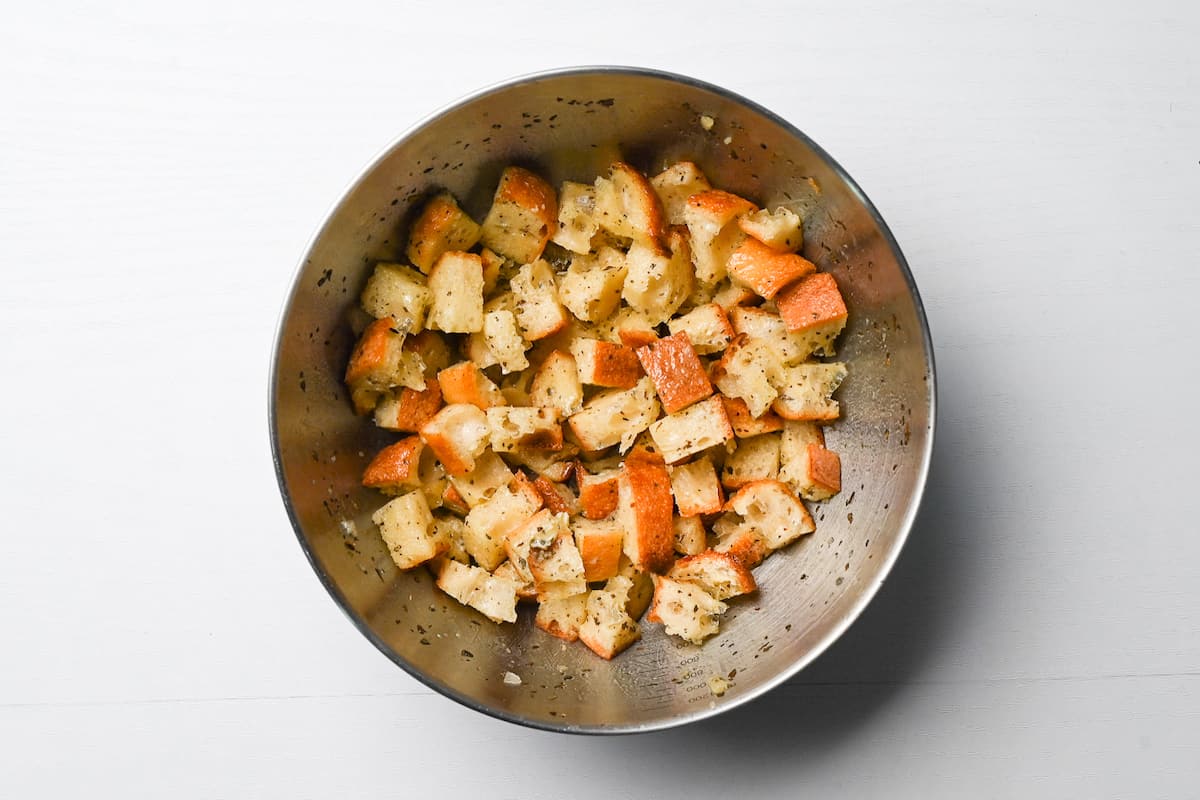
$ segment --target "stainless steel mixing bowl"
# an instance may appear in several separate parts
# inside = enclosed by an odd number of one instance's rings
[[[280,489],[300,543],[328,592],[369,640],[404,670],[441,693],[479,710],[513,722],[559,731],[602,733],[650,730],[699,720],[755,698],[794,675],[832,643],[860,613],[887,575],[913,523],[931,454],[935,398],[932,350],[917,290],[903,256],[877,211],[844,171],[798,129],[768,111],[723,89],[681,76],[624,68],[583,68],[533,75],[482,91],[429,118],[389,146],[350,187],[322,226],[303,258],[280,322],[270,386],[271,437]],[[565,179],[589,181],[619,156],[650,173],[683,157],[697,162],[715,184],[768,206],[787,204],[805,217],[805,256],[837,277],[852,315],[839,352],[851,372],[839,392],[844,417],[828,431],[829,444],[843,456],[843,493],[813,508],[818,532],[772,556],[755,573],[761,590],[734,603],[717,636],[699,648],[667,637],[657,625],[643,624],[643,640],[609,663],[579,645],[562,643],[535,628],[528,612],[514,625],[497,626],[438,592],[426,570],[396,571],[369,516],[384,499],[358,485],[363,466],[390,437],[353,413],[341,377],[353,342],[348,316],[375,260],[398,258],[415,205],[437,187],[448,188],[481,220],[502,167],[514,163],[532,167],[556,185]],[[710,691],[714,675],[729,683],[723,696]]]

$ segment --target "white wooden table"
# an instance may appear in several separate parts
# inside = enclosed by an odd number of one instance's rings
[[[389,794],[510,798],[719,796],[1182,797],[1200,794],[1200,491],[1197,486],[1200,277],[1200,6],[1190,2],[852,4],[786,11],[781,2],[640,2],[611,7],[568,3],[527,12],[498,3],[156,3],[28,3],[8,11],[0,33],[0,405],[4,514],[0,573],[0,797],[361,797]],[[743,93],[795,122],[837,157],[879,205],[911,262],[934,330],[941,390],[939,438],[924,512],[896,571],[868,612],[824,658],[767,699],[690,728],[642,737],[580,738],[523,730],[464,709],[419,685],[378,654],[335,609],[302,558],[277,495],[266,435],[267,366],[276,316],[304,243],[346,182],[391,138],[427,112],[481,85],[527,71],[578,63],[628,63],[688,73]]]

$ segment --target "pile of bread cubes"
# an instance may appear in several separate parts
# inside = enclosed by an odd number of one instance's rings
[[[847,373],[843,364],[827,361],[848,314],[836,282],[800,255],[803,221],[789,208],[761,209],[745,198],[712,187],[695,163],[678,162],[651,179],[620,161],[592,184],[565,182],[558,192],[540,176],[515,165],[504,170],[487,216],[479,225],[445,191],[429,199],[410,228],[406,253],[410,265],[379,263],[361,295],[362,308],[374,319],[363,331],[344,375],[356,410],[386,430],[408,435],[380,451],[365,469],[363,484],[393,497],[372,516],[398,568],[429,566],[441,590],[498,623],[517,621],[519,602],[535,602],[537,627],[610,659],[639,639],[641,617],[697,645],[716,633],[728,599],[757,590],[752,570],[774,551],[815,530],[804,500],[823,500],[840,491],[840,457],[825,447],[822,427],[840,415],[833,394]]]

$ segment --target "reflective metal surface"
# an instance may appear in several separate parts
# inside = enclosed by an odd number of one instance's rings
[[[603,733],[657,729],[699,719],[752,699],[791,676],[818,655],[853,621],[887,574],[911,526],[923,489],[931,451],[935,393],[932,353],[920,300],[900,251],[873,207],[833,161],[794,127],[740,97],[688,78],[630,69],[590,68],[536,75],[488,89],[439,113],[398,140],[364,172],[333,210],[303,259],[280,322],[270,389],[271,435],[280,487],[297,535],[319,577],[358,628],[393,661],[426,684],[469,706],[511,721],[554,730]],[[532,167],[556,185],[564,179],[589,181],[618,156],[651,173],[683,157],[697,162],[715,184],[766,205],[788,204],[805,217],[805,255],[838,278],[852,315],[839,352],[851,371],[839,393],[844,419],[827,431],[828,441],[842,455],[844,492],[825,504],[811,504],[818,531],[772,557],[755,571],[759,593],[734,601],[718,635],[700,648],[667,638],[657,625],[643,624],[643,640],[609,663],[579,645],[563,643],[534,628],[527,612],[516,625],[497,626],[436,591],[427,571],[397,572],[369,518],[384,498],[359,486],[360,473],[372,454],[392,437],[354,415],[340,380],[353,340],[347,319],[374,261],[399,257],[408,220],[427,193],[445,186],[480,220],[502,167],[514,163]],[[728,679],[728,690],[718,698],[708,687],[713,675]],[[519,686],[503,681],[509,671],[520,678]]]

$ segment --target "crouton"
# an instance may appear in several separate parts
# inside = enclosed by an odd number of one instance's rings
[[[509,452],[524,447],[552,450],[562,449],[563,441],[562,428],[558,422],[556,413],[553,409],[541,407],[496,406],[486,410],[487,422],[491,430],[491,447],[498,452]]]
[[[748,288],[728,281],[722,281],[712,296],[712,302],[717,304],[728,313],[734,308],[754,304],[761,301],[760,297]]]
[[[364,470],[362,481],[363,486],[394,494],[420,486],[420,460],[425,445],[418,436],[411,436],[384,448],[374,457]]]
[[[694,555],[706,550],[706,531],[702,520],[697,516],[675,516],[673,520],[674,548],[676,552],[685,555]]]
[[[506,558],[505,543],[509,534],[520,527],[540,509],[542,504],[539,496],[534,492],[522,487],[501,486],[486,500],[471,508],[466,518],[467,530],[465,545],[475,561],[486,569],[494,569]]]
[[[557,483],[542,475],[538,475],[532,480],[532,485],[542,499],[544,506],[553,512],[574,515],[578,514],[580,510],[578,500],[571,489],[561,483]]]
[[[787,422],[782,435],[781,446],[781,464],[779,479],[784,482],[795,492],[806,500],[825,500],[841,491],[841,467],[839,454],[826,449],[821,428],[813,422]]]
[[[543,361],[535,373],[531,383],[529,398],[531,404],[553,410],[560,417],[565,418],[579,411],[583,405],[583,391],[575,359],[572,355],[555,349]]]
[[[466,526],[464,521],[456,516],[444,513],[433,514],[433,523],[434,535],[447,541],[448,547],[444,554],[447,557],[464,564],[470,564],[470,556],[465,547],[465,538]]]
[[[546,599],[540,602],[534,620],[536,626],[551,635],[568,642],[576,641],[579,637],[579,631],[587,616],[587,604],[588,592],[561,598]]]
[[[515,622],[517,618],[516,607],[519,584],[513,580],[492,575],[478,567],[465,565],[450,559],[445,559],[438,572],[437,584],[440,589],[461,603],[477,610],[494,622]]]
[[[529,519],[521,529],[510,534],[508,541],[519,540],[528,544],[527,564],[540,600],[560,599],[586,592],[587,586],[584,577],[584,564],[569,527],[567,515],[551,513],[548,509],[543,509]]]
[[[683,410],[665,417],[649,426],[649,432],[666,461],[673,464],[703,450],[731,439],[733,434],[720,397],[710,397]]]
[[[719,618],[728,608],[726,604],[708,594],[704,589],[695,584],[655,575],[653,603],[647,616],[648,621],[662,623],[667,634],[677,636],[694,644],[699,644],[719,631]]]
[[[475,459],[474,469],[463,475],[451,475],[449,479],[468,509],[477,506],[494,495],[497,490],[512,483],[514,475],[511,469],[494,451],[486,450]]]
[[[765,479],[776,479],[779,473],[780,459],[780,434],[776,433],[746,438],[737,441],[736,449],[727,458],[722,472],[721,481],[726,488],[735,490],[753,481]]]
[[[480,239],[480,227],[458,205],[454,197],[447,192],[441,192],[428,201],[410,228],[407,254],[410,261],[423,273],[428,273],[443,253],[450,251],[469,251]]]
[[[671,579],[693,583],[718,600],[725,600],[733,597],[750,593],[758,588],[749,568],[728,553],[711,550],[706,550],[699,554],[685,557],[677,561],[667,575]]]
[[[576,462],[569,460],[564,460],[549,463],[538,472],[539,476],[544,478],[554,483],[565,483],[574,473]],[[564,442],[564,449],[570,447],[569,443]],[[552,456],[560,454],[552,452]]]
[[[686,334],[697,353],[707,355],[723,351],[733,337],[734,331],[724,309],[716,303],[707,303],[694,308],[685,314],[670,320],[668,326],[671,334]]]
[[[660,199],[667,223],[671,225],[685,224],[686,220],[684,213],[688,198],[697,193],[711,189],[711,185],[700,169],[692,162],[684,161],[675,164],[650,179],[650,183]]]
[[[720,190],[706,190],[690,196],[683,211],[684,220],[691,234],[692,257],[697,281],[710,286],[717,283],[727,275],[726,265],[729,256],[745,236],[737,226],[733,224],[737,217],[757,210],[756,206],[748,200]]]
[[[605,589],[624,598],[626,613],[634,620],[639,620],[651,604],[653,593],[653,583],[651,574],[639,568],[626,556],[622,555],[617,575],[605,583]]]
[[[360,299],[362,308],[373,317],[380,319],[391,318],[397,331],[403,333],[414,333],[421,330],[425,320],[427,310],[432,300],[432,295],[424,277],[413,270],[398,264],[380,263],[375,268],[364,289]]]
[[[427,380],[425,391],[418,391],[404,386],[397,395],[394,391],[383,394],[375,407],[374,420],[376,425],[385,429],[400,432],[417,432],[442,407],[443,396],[437,382]]]
[[[625,253],[612,247],[602,247],[596,255],[578,254],[573,256],[566,272],[562,275],[559,296],[560,300],[576,318],[589,322],[598,322],[606,319],[616,311],[621,299],[622,290],[628,270]]]
[[[636,241],[626,254],[627,271],[622,290],[622,297],[632,308],[645,314],[654,325],[665,322],[677,311],[692,291],[694,274],[691,265],[690,249],[686,234],[680,228],[671,228],[666,237],[666,249],[657,249]]]
[[[664,572],[672,563],[674,538],[672,523],[674,504],[671,492],[670,477],[662,457],[641,448],[632,450],[622,465],[618,485],[618,515],[625,529],[624,552],[638,568],[651,572]]]
[[[426,323],[429,328],[449,333],[469,333],[482,331],[483,325],[483,270],[480,255],[452,251],[443,254],[432,268],[428,280],[431,302]]]
[[[440,506],[458,515],[466,515],[470,508],[458,490],[448,479],[441,481]]]
[[[595,653],[606,659],[611,659],[634,643],[640,636],[640,629],[637,623],[626,610],[628,588],[626,584],[628,579],[618,580],[619,576],[610,580],[604,589],[590,591],[586,604],[585,619],[578,631],[579,640]]]
[[[656,391],[666,412],[672,414],[712,394],[713,388],[687,334],[679,332],[636,350],[637,357],[646,373],[654,383]]]
[[[558,205],[553,187],[537,175],[520,167],[509,166],[502,174],[489,211],[482,225],[481,240],[485,246],[520,264],[527,264],[538,259],[557,228]]]
[[[569,346],[576,365],[578,378],[582,383],[599,386],[628,389],[636,385],[643,373],[637,354],[630,348],[620,344],[588,338],[575,338]]]
[[[614,518],[610,517],[605,519],[597,520],[578,518],[572,521],[571,527],[583,561],[586,581],[591,582],[607,580],[617,574],[623,550],[624,530]]]
[[[815,264],[794,253],[780,253],[752,237],[747,237],[729,256],[727,264],[728,273],[732,281],[746,286],[764,298],[771,299],[787,285],[815,271]]]
[[[765,209],[742,216],[736,221],[743,232],[779,252],[790,253],[798,251],[803,242],[801,219],[795,212],[783,207],[778,207],[772,211]]]
[[[702,456],[694,460],[670,468],[671,489],[680,515],[684,517],[720,513],[724,503],[724,498],[714,465],[708,456]]]
[[[753,528],[737,525],[736,518],[732,518],[725,524],[715,524],[714,529],[718,531],[720,537],[713,549],[718,552],[726,553],[732,557],[748,569],[753,569],[765,559],[770,550],[762,533]]]
[[[420,429],[420,435],[451,475],[464,475],[475,469],[475,459],[483,453],[489,441],[490,430],[485,413],[473,405],[465,404],[452,404],[444,407]]]
[[[731,310],[730,315],[731,324],[736,334],[743,334],[755,339],[759,339],[768,344],[778,357],[779,363],[784,366],[792,366],[804,362],[819,349],[825,348],[827,344],[818,334],[807,332],[789,332],[783,320],[778,314],[765,309],[749,307],[738,307]]]
[[[515,315],[524,339],[532,342],[549,336],[565,328],[570,318],[560,302],[553,270],[546,261],[540,259],[529,264],[522,265],[511,280],[511,287],[515,300]]]
[[[567,420],[573,434],[585,450],[596,452],[619,443],[622,450],[628,449],[639,434],[658,418],[660,406],[649,378],[642,378],[634,387],[624,390],[609,390],[598,394],[586,403],[582,409]]]
[[[756,418],[751,414],[745,401],[740,398],[723,396],[722,400],[736,438],[746,438],[782,430],[785,422],[777,415],[769,411]]]
[[[802,502],[794,495],[786,485],[776,480],[762,480],[749,483],[737,491],[726,504],[726,512],[714,525],[714,530],[721,539],[742,528],[757,531],[763,538],[769,551],[779,549],[803,535],[814,532],[815,528],[812,518]]]
[[[435,379],[439,371],[449,366],[452,357],[449,346],[443,335],[437,332],[428,330],[423,330],[418,333],[406,335],[403,348],[406,353],[412,353],[419,357],[423,366],[423,375],[428,380]]]
[[[386,317],[373,322],[365,329],[350,358],[345,375],[345,381],[351,392],[351,397],[357,413],[364,414],[371,412],[382,394],[393,387],[400,385],[422,391],[425,387],[422,362],[419,356],[403,349],[404,334],[396,330],[392,318]]]
[[[662,207],[657,194],[643,175],[627,164],[619,162],[613,164],[608,180],[600,177],[596,182],[595,201],[595,217],[601,228],[618,237],[627,238],[657,251],[662,249],[665,231]]]
[[[752,339],[740,333],[731,343],[723,355],[713,366],[710,375],[719,390],[726,396],[744,399],[752,417],[759,417],[768,410],[778,394],[775,384],[779,376],[778,358],[770,346],[758,339]]]
[[[785,288],[776,298],[780,315],[789,331],[803,334],[813,343],[812,352],[823,355],[834,355],[834,341],[844,328],[848,317],[848,311],[835,279],[828,273],[814,273]]]
[[[806,363],[784,369],[778,380],[778,396],[771,406],[779,416],[789,420],[830,421],[837,419],[840,413],[839,403],[831,397],[848,374],[845,365],[839,362],[829,363]]]
[[[496,577],[513,581],[518,585],[517,594],[518,601],[536,601],[538,597],[536,589],[531,578],[527,578],[521,575],[513,562],[509,560],[505,560],[491,572]]]
[[[481,334],[472,334],[471,340],[480,335],[483,348],[472,349],[469,342],[468,355],[481,369],[498,363],[506,374],[523,371],[530,365],[525,354],[529,346],[521,333],[515,316],[512,312],[504,309],[497,309],[484,314]]]
[[[616,314],[596,326],[594,334],[608,341],[624,344],[631,347],[641,346],[658,338],[655,328],[657,323],[651,321],[647,315],[634,309],[626,307],[620,309]]]
[[[592,239],[600,228],[594,214],[596,202],[596,195],[594,186],[567,181],[560,186],[559,199],[558,224],[551,241],[568,250],[577,253],[589,253]]]
[[[619,470],[615,469],[604,470],[594,474],[581,466],[576,467],[576,477],[579,490],[579,500],[583,515],[591,520],[600,520],[609,516],[617,508]]]
[[[501,273],[507,262],[504,257],[485,247],[481,249],[480,254],[483,276],[485,298],[493,293],[500,279]]]
[[[499,388],[471,361],[462,361],[439,372],[437,376],[437,384],[440,388],[441,395],[448,404],[471,404],[482,410],[507,403]]]
[[[525,447],[519,447],[503,454],[506,461],[512,464],[523,465],[536,474],[549,476],[553,480],[566,480],[573,468],[574,459],[580,452],[578,446],[564,440],[561,450],[549,450]]]
[[[433,525],[433,518],[424,494],[417,490],[391,500],[372,515],[372,520],[379,528],[384,542],[397,567],[406,570],[428,561],[446,550],[449,545],[448,541],[438,536]]]

